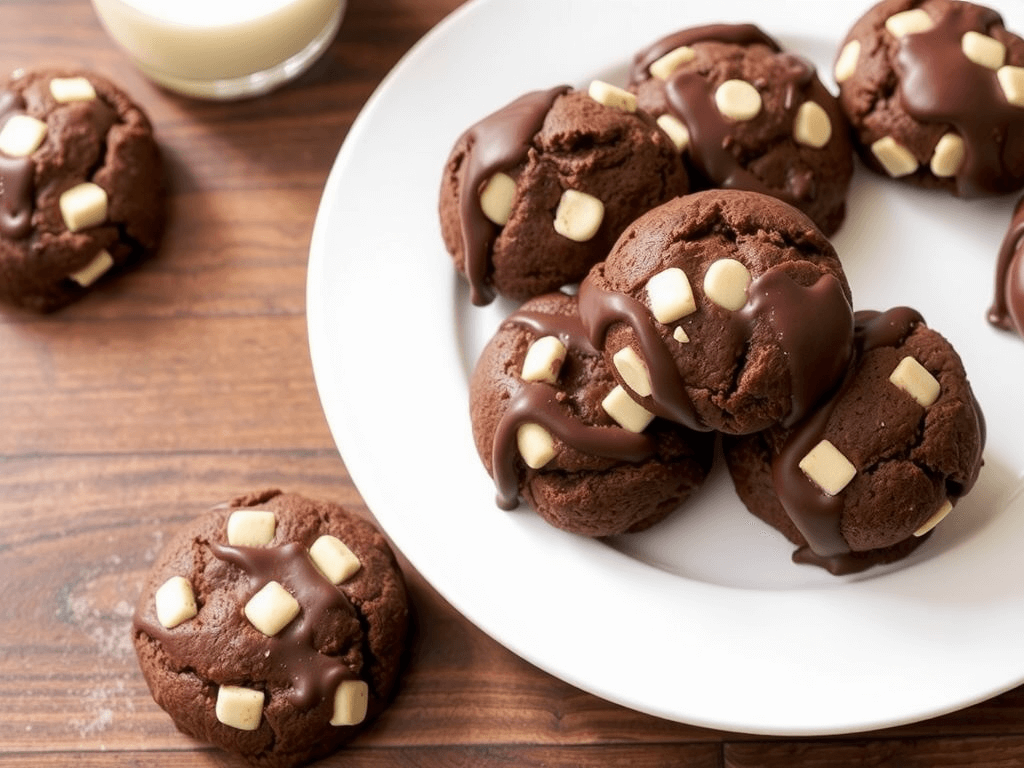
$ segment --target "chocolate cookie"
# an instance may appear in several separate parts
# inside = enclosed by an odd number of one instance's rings
[[[590,536],[603,536],[646,529],[676,509],[704,480],[712,464],[713,436],[691,431],[661,419],[655,419],[626,396],[605,365],[601,354],[588,343],[577,315],[575,297],[558,292],[533,299],[504,321],[481,355],[470,381],[470,402],[474,439],[479,455],[497,485],[499,507],[514,509],[520,496],[547,521],[560,529]]]
[[[847,279],[832,245],[802,212],[774,198],[752,192],[713,189],[673,200],[645,214],[628,228],[604,262],[595,266],[580,286],[579,313],[593,345],[604,350],[606,361],[628,393],[647,410],[693,429],[739,434],[759,431],[780,422],[792,424],[806,414],[844,374],[852,348],[853,316]]]
[[[592,265],[603,258],[624,228],[641,213],[688,190],[687,175],[670,138],[655,123],[652,117],[636,109],[634,96],[597,80],[585,93],[564,87],[528,93],[469,128],[457,141],[446,164],[440,192],[439,209],[443,239],[458,271],[468,279],[473,304],[488,304],[496,293],[520,301],[580,281]]]
[[[653,114],[668,132],[676,137],[691,174],[693,188],[719,187],[755,191],[777,197],[805,211],[828,236],[836,232],[844,218],[846,196],[853,171],[853,151],[846,121],[833,95],[823,86],[810,62],[782,50],[776,41],[751,24],[716,24],[683,30],[664,37],[634,56],[629,88],[637,94],[639,107]]]
[[[959,0],[885,0],[874,6],[854,24],[840,47],[834,74],[840,88],[839,100],[854,129],[858,150],[868,167],[884,175],[924,187],[940,188],[966,198],[1007,193],[1024,186],[1024,40],[1006,30],[1001,16],[991,9]]]
[[[850,573],[905,557],[975,484],[981,465],[985,434],[983,418],[958,355],[941,335],[927,327],[919,314],[907,307],[881,312],[857,312],[855,354],[849,373],[834,395],[798,425],[724,440],[726,458],[738,495],[751,512],[775,527],[798,546],[793,561],[818,565],[836,574]]]
[[[1017,202],[1008,228],[1000,247],[997,260],[994,301],[988,313],[989,322],[1002,329],[1016,332],[1019,336],[1024,336],[1024,255],[1024,197]]]
[[[243,756],[251,765],[293,767],[332,752],[366,726],[386,706],[396,689],[407,633],[409,608],[403,578],[386,540],[373,525],[347,512],[343,507],[273,490],[240,497],[201,516],[176,536],[157,559],[140,596],[133,623],[133,638],[143,674],[155,699],[184,733]]]
[[[163,167],[149,120],[127,95],[105,79],[90,73],[40,70],[15,75],[0,93],[0,299],[36,311],[51,311],[79,297],[99,279],[155,251],[162,234],[166,212]]]

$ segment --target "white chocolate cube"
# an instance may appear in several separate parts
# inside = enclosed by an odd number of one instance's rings
[[[954,177],[960,168],[965,156],[965,145],[963,139],[955,133],[950,132],[943,135],[936,144],[929,166],[932,173],[939,177]]]
[[[602,201],[592,195],[572,189],[563,191],[554,219],[554,228],[557,233],[571,240],[578,242],[586,242],[593,238],[600,228],[604,215],[604,205]]]
[[[612,357],[613,364],[626,384],[640,397],[648,397],[652,391],[650,375],[646,364],[632,348],[627,346],[620,349]]]
[[[215,713],[219,722],[239,730],[252,731],[258,728],[261,720],[264,701],[264,695],[262,691],[236,686],[222,685],[218,690],[215,708]]]
[[[974,63],[992,70],[998,70],[1005,62],[1006,49],[1004,44],[992,37],[973,31],[967,31],[961,39],[961,46],[965,56]]]
[[[933,27],[934,23],[926,11],[918,8],[894,14],[886,20],[885,27],[893,36],[900,38],[906,35],[927,31]]]
[[[339,685],[335,693],[333,713],[330,724],[336,726],[350,726],[359,724],[365,719],[368,708],[368,685],[362,680],[344,680]]]
[[[529,348],[523,362],[521,377],[526,382],[542,382],[555,384],[558,380],[562,366],[566,358],[567,352],[565,345],[557,336],[545,336],[534,341]]]
[[[679,152],[683,152],[687,149],[690,139],[689,131],[683,122],[674,116],[666,113],[660,116],[656,119],[656,123],[669,137]]]
[[[0,132],[0,152],[11,157],[26,157],[30,155],[42,144],[47,132],[47,126],[45,122],[24,114],[13,114],[4,124]]]
[[[556,454],[553,437],[543,426],[533,423],[527,423],[520,426],[517,431],[517,449],[525,462],[531,469],[540,469],[553,459]]]
[[[88,287],[95,283],[99,278],[114,266],[114,259],[107,250],[101,250],[93,260],[87,265],[81,269],[69,275],[69,278],[82,287]]]
[[[832,134],[832,126],[830,118],[824,108],[818,103],[811,101],[807,101],[800,106],[795,117],[793,129],[793,137],[796,142],[813,148],[823,148],[829,141]]]
[[[919,165],[917,160],[907,148],[900,144],[892,136],[886,136],[875,141],[871,146],[872,153],[890,176],[896,178],[912,174],[917,170]]]
[[[500,226],[504,226],[510,217],[515,194],[515,182],[509,175],[502,172],[496,172],[488,181],[480,195],[480,203],[482,211],[489,220]]]
[[[915,531],[913,535],[917,537],[923,536],[930,531],[949,515],[953,508],[951,500],[947,499],[932,516]]]
[[[664,324],[671,323],[696,311],[696,304],[690,283],[685,272],[677,267],[670,267],[656,274],[649,279],[646,285],[647,298],[652,313],[657,321]]]
[[[70,78],[55,78],[50,81],[50,92],[55,100],[62,103],[77,101],[88,101],[96,99],[96,93],[93,86],[89,80],[83,77],[72,77]]]
[[[65,224],[70,231],[74,232],[103,223],[107,219],[108,211],[108,199],[106,191],[98,185],[90,182],[83,182],[67,190],[60,195],[59,206]]]
[[[734,259],[725,258],[717,260],[711,264],[705,274],[703,286],[705,294],[710,301],[728,310],[733,311],[740,309],[747,303],[747,292],[752,279],[750,273],[745,265]]]
[[[760,113],[762,106],[762,100],[759,92],[753,85],[745,81],[737,79],[724,81],[716,90],[714,96],[716,105],[723,116],[738,122],[751,120]]]
[[[1019,107],[1024,107],[1024,68],[1006,65],[999,68],[996,73],[999,84],[1008,102],[1012,105]]]
[[[602,401],[602,406],[611,418],[623,428],[631,432],[638,433],[643,432],[653,419],[654,415],[632,399],[623,387],[616,385]]]
[[[856,474],[856,468],[830,441],[822,439],[797,465],[807,476],[811,480],[828,495],[833,496],[841,492]]]
[[[158,621],[165,629],[171,629],[192,618],[198,613],[197,605],[191,584],[185,577],[175,576],[164,582],[155,593],[155,608]]]
[[[861,43],[857,40],[850,40],[842,49],[836,61],[834,69],[834,76],[837,83],[840,84],[852,77],[856,70],[860,55],[861,49]]]
[[[243,610],[244,614],[255,627],[266,636],[272,637],[278,633],[300,613],[300,607],[298,601],[279,583],[275,581],[270,581],[247,602]]]
[[[889,378],[890,382],[913,397],[922,407],[927,408],[937,400],[941,390],[938,380],[913,357],[907,356],[901,360]]]
[[[272,541],[276,532],[276,517],[273,512],[267,510],[249,509],[240,509],[233,512],[229,517],[227,523],[227,541],[232,546],[264,547]]]
[[[649,66],[648,70],[652,77],[662,80],[668,80],[672,73],[679,67],[693,60],[696,55],[695,51],[689,46],[680,46],[665,54],[659,58]]]
[[[690,339],[687,333],[681,326],[677,326],[673,332],[673,337],[677,342],[682,343],[689,343]]]
[[[635,112],[637,107],[637,100],[635,95],[623,89],[600,80],[593,80],[588,89],[588,95],[595,101],[605,106],[627,112]]]
[[[321,573],[333,584],[340,584],[347,580],[360,570],[361,563],[357,556],[348,548],[346,544],[336,537],[328,534],[323,534],[310,546],[309,553],[312,561]]]

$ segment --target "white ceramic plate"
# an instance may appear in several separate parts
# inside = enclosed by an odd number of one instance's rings
[[[809,735],[851,732],[919,720],[971,704],[1024,682],[1024,556],[1024,517],[1021,385],[1024,380],[1024,341],[987,326],[995,258],[1014,200],[966,202],[889,183],[859,171],[850,194],[848,219],[836,239],[859,309],[913,305],[960,350],[990,425],[985,467],[975,490],[910,559],[847,579],[789,562],[792,546],[742,509],[722,468],[680,513],[643,534],[603,543],[558,532],[526,509],[503,513],[472,445],[466,379],[480,349],[511,306],[472,307],[441,243],[436,206],[442,167],[456,138],[467,126],[526,91],[567,83],[584,86],[595,77],[622,83],[633,52],[672,30],[713,21],[752,21],[815,63],[831,86],[831,61],[844,32],[869,5],[861,0],[835,2],[738,0],[703,5],[675,0],[478,0],[461,8],[416,45],[379,88],[349,133],[325,188],[311,247],[308,282],[309,336],[316,378],[326,415],[352,478],[378,520],[420,573],[465,616],[508,648],[554,675],[606,699],[668,719],[754,734]],[[1024,9],[1018,4],[1004,13],[1010,28],[1024,28]]]

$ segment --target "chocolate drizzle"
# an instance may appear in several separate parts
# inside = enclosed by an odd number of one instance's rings
[[[34,165],[30,157],[9,157],[0,153],[0,234],[12,239],[21,239],[28,235],[31,230],[31,220],[34,208]],[[25,103],[20,96],[10,91],[2,91],[0,95],[0,130],[10,117],[18,114],[24,114]]]
[[[553,89],[528,93],[470,127],[459,141],[466,144],[466,166],[459,203],[465,274],[469,282],[472,304],[479,306],[486,305],[494,299],[494,291],[487,283],[489,267],[489,251],[499,228],[485,216],[480,204],[480,195],[489,179],[497,172],[510,170],[526,161],[533,137],[540,131],[546,116],[557,97],[571,90],[569,86],[561,86]]]
[[[988,312],[988,321],[995,326],[1004,330],[1014,331],[1024,337],[1024,258],[1022,258],[1022,245],[1024,245],[1024,197],[1015,206],[1011,222],[999,250],[996,269],[995,292],[994,301]]]
[[[923,123],[944,123],[953,126],[965,143],[965,158],[955,178],[958,196],[971,197],[1006,193],[1017,186],[1015,180],[1007,179],[1003,169],[1002,152],[1009,133],[1024,129],[1024,109],[1011,105],[1006,99],[993,70],[968,60],[962,51],[961,39],[966,32],[973,31],[985,34],[990,27],[1004,24],[1001,16],[993,10],[966,2],[949,3],[945,12],[930,30],[902,36],[894,66],[901,79],[898,94],[901,105],[911,117]]]

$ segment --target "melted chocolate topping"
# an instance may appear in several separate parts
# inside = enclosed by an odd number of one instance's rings
[[[489,304],[494,299],[494,290],[486,283],[489,267],[489,251],[498,230],[497,226],[484,215],[479,197],[490,178],[497,172],[506,171],[526,162],[533,137],[541,130],[545,118],[557,97],[571,90],[569,86],[563,86],[545,91],[537,91],[526,94],[469,128],[462,138],[468,138],[467,147],[466,166],[460,201],[461,230],[465,273],[470,285],[472,304],[479,306]]]
[[[34,208],[34,165],[30,157],[9,157],[0,153],[0,234],[12,239],[21,239],[28,235],[31,230],[31,219]],[[0,129],[14,114],[24,114],[24,101],[20,96],[10,91],[2,91],[0,95]]]
[[[573,415],[556,387],[542,382],[523,382],[519,389],[512,394],[506,411],[499,422],[493,440],[492,461],[497,493],[497,505],[506,511],[518,506],[519,484],[516,466],[518,428],[527,423],[539,424],[567,445],[581,453],[629,462],[640,462],[652,456],[656,447],[649,436],[634,433],[617,426],[594,426],[585,424]],[[542,336],[557,335],[566,347],[568,353],[598,354],[588,341],[578,317],[520,310],[510,316],[504,323],[523,326]]]
[[[994,302],[988,312],[988,321],[1001,329],[1015,331],[1024,337],[1024,258],[1022,254],[1024,242],[1024,197],[1016,205],[1009,227],[1000,248],[997,261]]]
[[[957,193],[964,197],[999,194],[1009,191],[1003,168],[1002,151],[1009,132],[1024,129],[1024,109],[1011,105],[1006,99],[993,71],[966,58],[960,43],[965,32],[974,31],[986,34],[989,27],[1003,25],[1002,17],[993,10],[966,2],[949,3],[944,14],[931,29],[901,37],[895,65],[901,79],[898,95],[902,106],[910,116],[923,123],[945,123],[953,126],[965,143],[965,158],[956,176]]]

